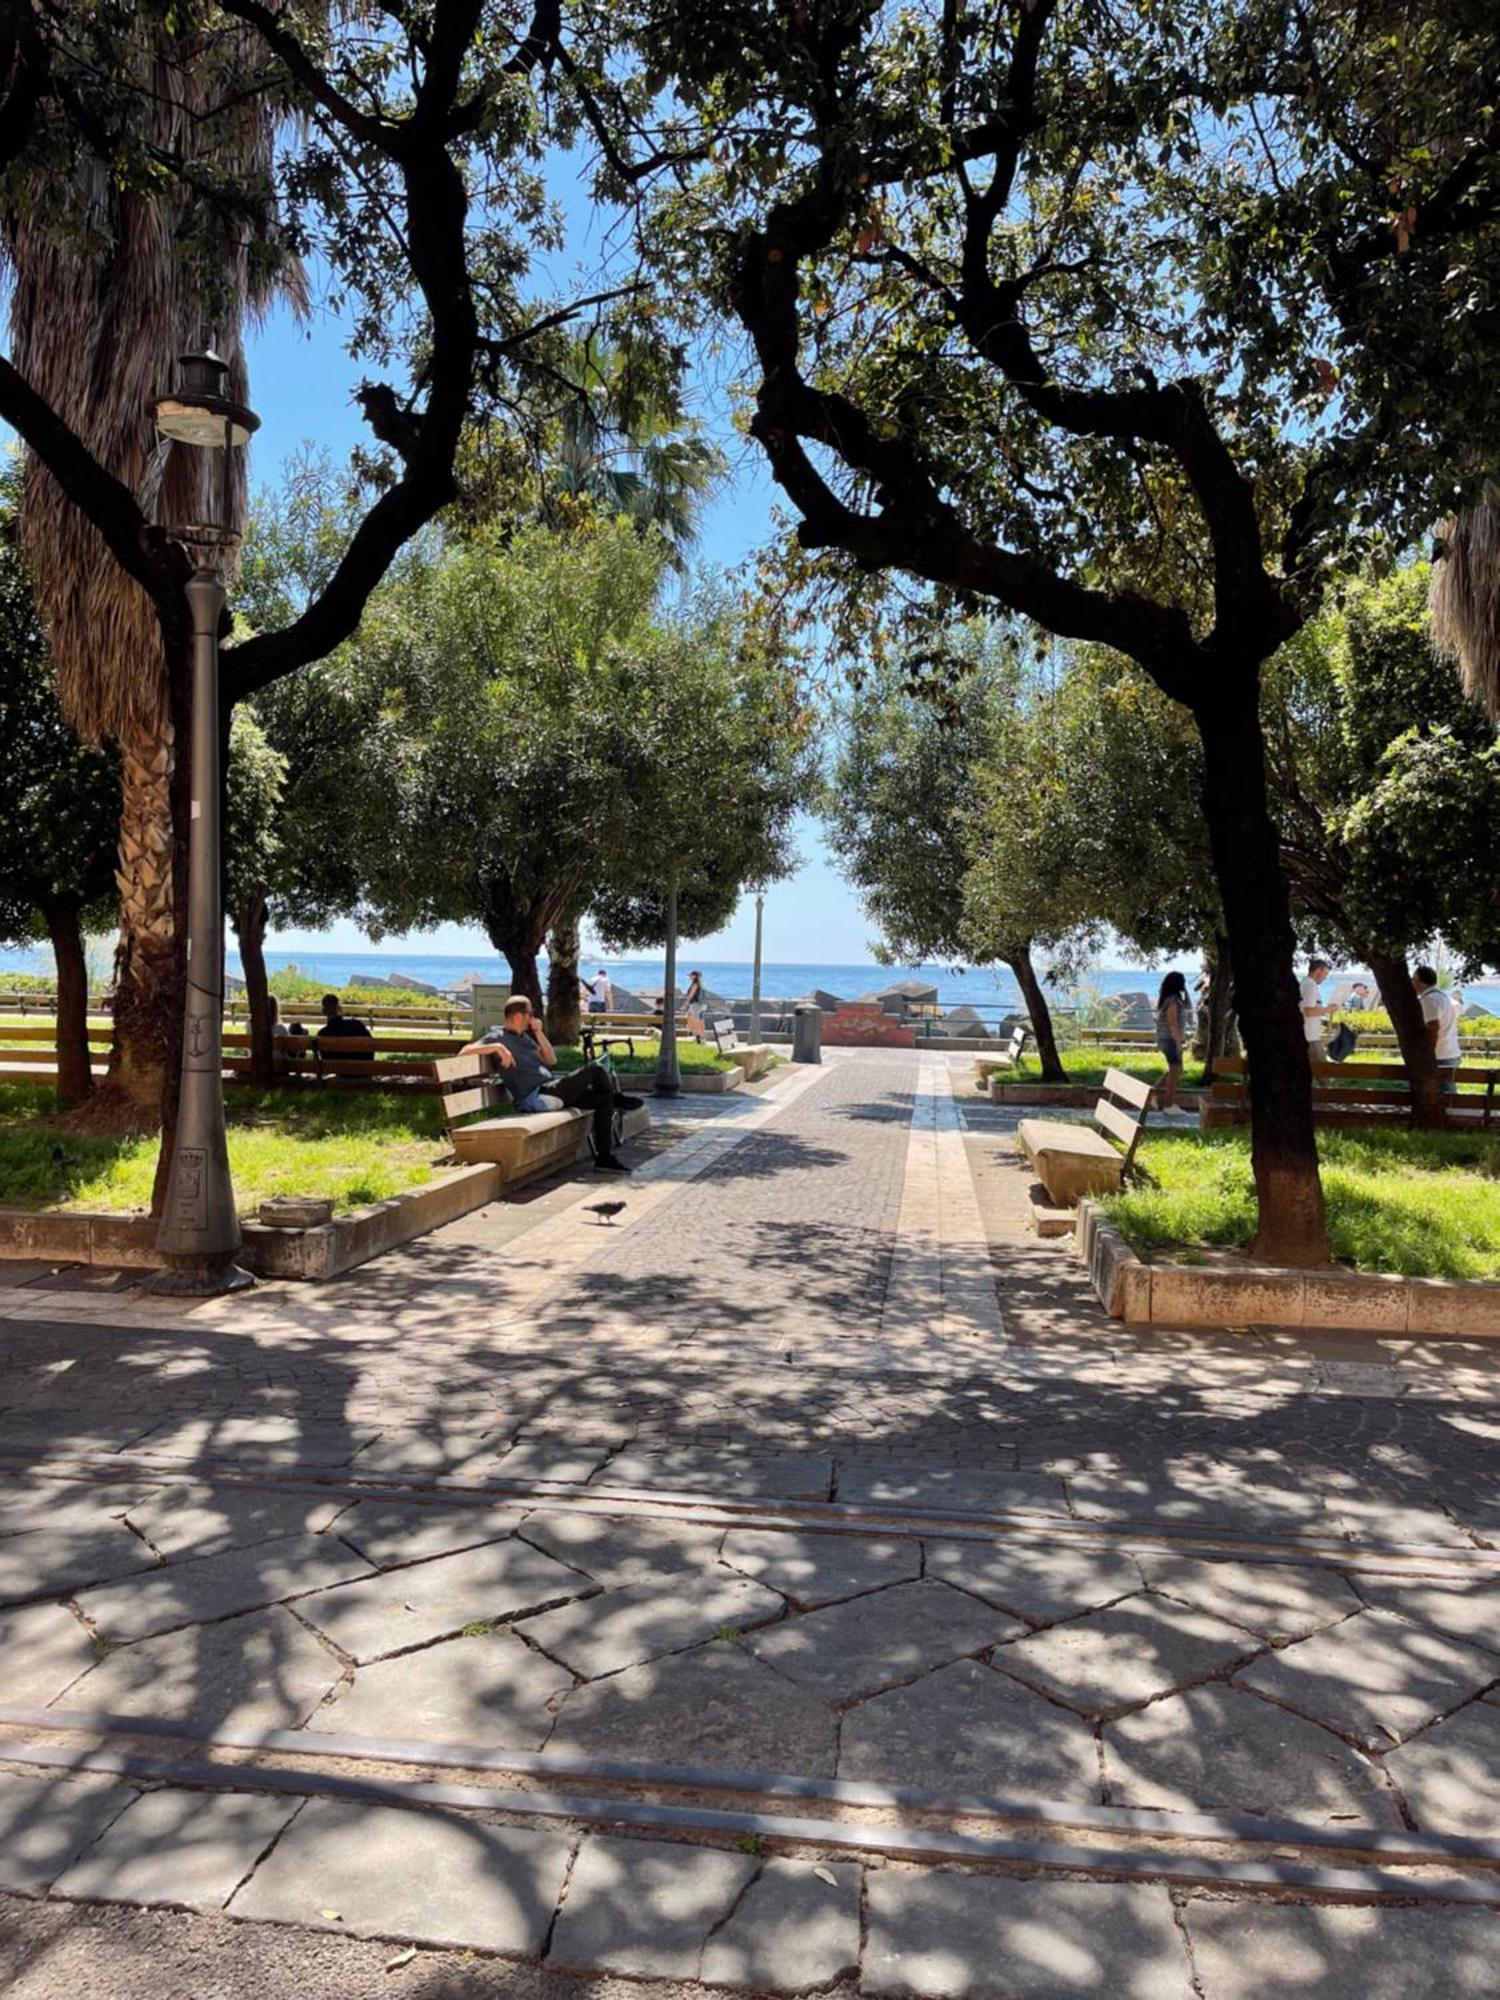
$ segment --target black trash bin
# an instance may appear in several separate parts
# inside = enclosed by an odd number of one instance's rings
[[[797,1004],[794,1010],[792,1059],[794,1063],[821,1064],[821,1008],[813,1003]]]

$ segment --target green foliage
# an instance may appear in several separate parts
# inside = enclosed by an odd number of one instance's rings
[[[1375,950],[1405,956],[1440,935],[1468,975],[1500,958],[1500,911],[1486,857],[1500,851],[1500,753],[1493,730],[1462,697],[1457,681],[1435,673],[1428,634],[1426,565],[1414,564],[1380,581],[1355,583],[1271,663],[1264,700],[1274,799],[1292,891],[1310,921],[1353,957]]]
[[[1358,1269],[1415,1276],[1500,1278],[1500,1204],[1495,1187],[1500,1168],[1500,1142],[1485,1134],[1321,1131],[1319,1148],[1334,1256]],[[1255,1232],[1256,1214],[1247,1135],[1241,1132],[1152,1132],[1144,1139],[1136,1157],[1159,1186],[1135,1185],[1102,1206],[1134,1245],[1146,1251],[1200,1245],[1234,1247],[1248,1244]]]
[[[593,906],[597,928],[614,939],[660,934],[654,895],[674,875],[683,891],[688,924],[711,928],[746,879],[785,867],[789,819],[805,788],[805,713],[781,653],[723,593],[699,589],[668,614],[659,605],[666,560],[662,542],[621,520],[569,535],[533,528],[509,540],[479,535],[383,592],[355,647],[350,672],[370,691],[378,690],[391,749],[379,841],[368,857],[371,909],[379,925],[403,931],[451,918],[483,921],[501,952],[534,952],[560,914]]]
[[[19,945],[46,934],[40,917],[44,905],[60,901],[70,904],[102,928],[112,917],[119,792],[114,757],[83,745],[60,713],[52,669],[34,608],[30,584],[20,546],[14,473],[8,471],[0,483],[0,800],[0,942]],[[23,991],[24,975],[0,975],[0,986]]]

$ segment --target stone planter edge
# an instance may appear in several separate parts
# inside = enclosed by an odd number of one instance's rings
[[[1079,1205],[1074,1254],[1086,1264],[1094,1288],[1107,1313],[1130,1324],[1225,1327],[1265,1324],[1459,1338],[1500,1337],[1500,1283],[1475,1280],[1417,1279],[1356,1272],[1296,1272],[1261,1266],[1228,1272],[1185,1265],[1152,1265],[1139,1257],[1093,1199],[1086,1197]]]

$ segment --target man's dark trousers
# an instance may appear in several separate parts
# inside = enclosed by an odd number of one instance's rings
[[[558,1098],[566,1108],[587,1108],[593,1115],[593,1145],[595,1157],[610,1157],[614,1151],[613,1118],[617,1095],[609,1074],[601,1063],[590,1063],[543,1086],[546,1093]]]

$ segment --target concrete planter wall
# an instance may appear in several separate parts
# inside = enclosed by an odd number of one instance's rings
[[[1227,1327],[1270,1325],[1357,1330],[1428,1337],[1500,1337],[1500,1283],[1403,1277],[1340,1271],[1299,1272],[1272,1267],[1249,1266],[1228,1270],[1170,1263],[1154,1264],[1142,1261],[1093,1200],[1084,1199],[1078,1210],[1077,1253],[1088,1267],[1095,1290],[1107,1312],[1127,1323]]]
[[[377,1254],[460,1217],[498,1197],[502,1187],[501,1171],[491,1164],[460,1169],[431,1184],[310,1228],[269,1227],[258,1222],[244,1222],[241,1264],[259,1276],[322,1280],[359,1265]],[[0,1259],[19,1259],[145,1270],[161,1269],[163,1261],[154,1247],[158,1223],[151,1217],[78,1212],[54,1215],[0,1208]]]
[[[680,1091],[685,1094],[720,1094],[738,1089],[745,1079],[745,1072],[736,1066],[722,1072],[682,1071],[680,1075]],[[628,1089],[633,1079],[626,1077],[622,1079],[623,1087]]]

